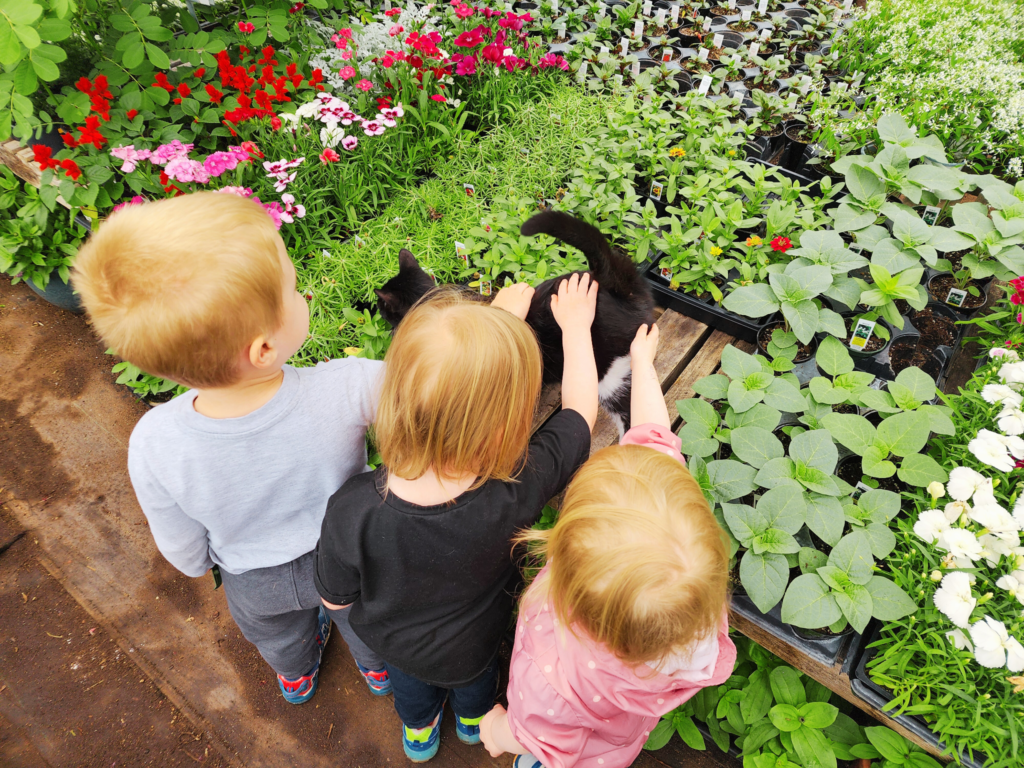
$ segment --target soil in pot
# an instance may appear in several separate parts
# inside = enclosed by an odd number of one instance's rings
[[[865,346],[861,351],[870,354],[875,353],[883,349],[886,345],[887,341],[876,334],[872,334]],[[850,348],[850,337],[849,333],[850,327],[850,319],[845,319],[848,334],[845,338],[841,340],[848,349]]]
[[[777,329],[783,330],[785,327],[785,322],[778,322],[770,325],[766,325],[759,331],[757,341],[759,347],[766,355],[768,345],[771,340],[773,331]],[[798,353],[793,363],[801,363],[811,359],[814,353],[814,346],[810,345],[806,345],[798,341]]]
[[[550,45],[561,45],[567,43],[571,41],[571,37],[565,36],[557,36],[548,41]]]
[[[783,134],[783,127],[780,123],[775,126],[774,129],[768,130],[764,128],[760,128],[755,132],[755,136],[769,138],[774,138]]]
[[[713,16],[727,16],[732,14],[732,12],[729,8],[721,6],[715,6],[708,9],[708,13]]]
[[[951,264],[950,272],[955,273],[962,269],[962,260],[963,256],[970,252],[969,250],[962,250],[945,253],[943,255]]]
[[[855,415],[859,412],[857,406],[847,403],[832,405],[832,410],[834,413]]]
[[[715,300],[713,296],[709,291],[705,291],[698,294],[693,294],[697,300],[710,303]],[[711,280],[717,286],[720,288],[725,284],[725,279],[721,277],[716,277]]]
[[[755,31],[757,28],[752,22],[735,21],[737,22],[732,22],[726,25],[728,29],[737,32],[743,33]]]
[[[855,455],[844,458],[840,461],[835,474],[854,488],[862,479],[862,466],[860,457]],[[889,490],[899,494],[907,487],[895,477],[881,479],[875,478],[879,489]]]
[[[743,552],[737,552],[736,559],[736,563],[729,573],[729,583],[731,594],[746,595],[747,593],[742,584],[739,573],[739,563]]]
[[[928,286],[929,294],[937,301],[944,303],[949,294],[950,289],[957,287],[953,274],[944,274],[937,276],[930,280]],[[975,280],[971,280],[968,285],[976,287],[979,292],[978,297],[968,293],[960,310],[965,311],[983,307],[987,300],[986,286]]]
[[[733,49],[728,49],[724,47],[710,48],[707,56],[709,61],[718,61],[723,56],[732,53]]]
[[[932,351],[939,346],[945,345],[952,347],[956,339],[956,328],[953,321],[948,317],[936,313],[932,308],[926,308],[914,313],[911,319],[913,325],[917,328],[921,335],[919,342],[919,346]]]
[[[761,90],[767,93],[776,93],[778,90],[777,86],[773,83],[756,83],[753,78],[749,78],[743,81],[748,90]]]
[[[934,379],[941,373],[941,364],[933,355],[933,348],[928,348],[918,344],[917,338],[895,341],[889,350],[890,362],[893,372],[897,374],[909,367],[918,367]]]
[[[678,50],[667,46],[659,45],[653,45],[648,50],[648,55],[655,61],[661,64],[679,61],[680,55]],[[666,60],[665,57],[666,52],[671,56]]]
[[[685,60],[682,64],[682,67],[690,71],[702,71],[707,72],[711,70],[713,65],[708,61],[701,61],[695,58]]]
[[[665,37],[669,31],[668,26],[658,26],[653,22],[647,24],[644,29],[644,34],[650,37]]]

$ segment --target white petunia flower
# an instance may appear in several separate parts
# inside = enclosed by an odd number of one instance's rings
[[[973,647],[968,636],[960,629],[954,629],[954,630],[946,632],[945,635],[952,645],[958,650],[964,650],[973,651]]]
[[[997,442],[1006,448],[1013,457],[1017,459],[1024,459],[1024,439],[1011,435],[1003,435],[987,430],[979,430],[979,436],[992,441]]]
[[[975,470],[965,467],[958,467],[951,470],[947,487],[947,491],[954,500],[964,502],[969,501],[978,489],[991,484],[989,480]]]
[[[1007,662],[1007,651],[1010,644],[1010,639],[1004,624],[986,615],[984,618],[970,627],[970,633],[975,649],[975,657],[979,664],[988,668],[999,668],[1005,666]]]
[[[998,374],[1005,384],[1012,385],[1017,385],[1024,384],[1024,362],[1005,363],[999,370]]]
[[[1018,354],[1015,350],[997,347],[989,350],[988,354],[990,358],[994,359],[999,358],[1011,362],[1015,362],[1020,359]]]
[[[1024,401],[1024,397],[1019,393],[1009,386],[1004,384],[988,384],[983,387],[980,394],[985,401],[991,404],[1000,404],[1016,406],[1020,406]]]
[[[1004,434],[1009,435],[1018,436],[1024,433],[1024,412],[1018,408],[1006,406],[1000,414],[997,421],[997,426]]]
[[[981,545],[981,555],[990,567],[994,568],[998,566],[1000,559],[1004,556],[1013,556],[1014,548],[1020,544],[1019,533],[1010,533],[1001,535],[987,534],[980,536],[978,540]]]
[[[971,591],[970,579],[967,573],[957,572],[948,574],[944,577],[939,588],[935,592],[933,599],[936,608],[951,620],[956,626],[964,628],[969,627],[970,615],[978,603]]]
[[[942,511],[932,509],[922,512],[913,528],[916,535],[927,543],[934,544],[942,538],[944,534],[951,530],[950,522]]]
[[[1015,467],[1015,463],[1004,445],[1000,442],[987,437],[983,437],[981,433],[995,434],[982,429],[978,437],[968,442],[968,448],[978,460],[1003,472],[1009,472]]]
[[[977,561],[982,555],[982,546],[975,535],[967,530],[954,528],[945,532],[938,543],[939,547],[949,552],[950,556],[957,559],[965,558],[971,561]]]
[[[1016,519],[1002,507],[995,503],[975,506],[969,514],[970,518],[987,529],[992,533],[997,534],[1020,531],[1020,525]]]

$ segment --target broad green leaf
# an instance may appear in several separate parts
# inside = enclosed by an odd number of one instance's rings
[[[768,430],[758,427],[741,427],[730,430],[730,444],[735,455],[743,461],[758,469],[762,468],[769,460],[783,456],[785,452],[779,439]]]
[[[772,553],[786,555],[796,555],[800,549],[800,545],[792,535],[776,528],[772,528],[754,539],[751,544],[751,549],[755,554]]]
[[[754,480],[760,487],[773,488],[784,486],[799,487],[794,478],[794,466],[792,461],[786,457],[769,460],[758,472]]]
[[[695,393],[704,397],[710,400],[720,400],[725,398],[727,394],[730,381],[729,378],[720,374],[714,374],[700,379],[693,384],[693,389]],[[677,408],[679,403],[683,401],[677,401]]]
[[[856,200],[862,204],[867,205],[875,198],[885,195],[885,185],[872,170],[861,166],[853,165],[845,176],[847,188]]]
[[[751,374],[743,380],[744,386],[749,390],[764,390],[771,384],[774,379],[773,374],[767,371],[762,370]]]
[[[812,728],[804,727],[794,731],[791,735],[793,746],[802,764],[806,766],[818,765],[822,768],[837,768],[836,756],[828,740],[821,731]]]
[[[841,341],[831,336],[827,336],[819,344],[816,356],[816,361],[819,367],[828,374],[833,376],[854,371],[854,363],[848,351]]]
[[[768,490],[757,502],[757,511],[767,520],[770,527],[777,528],[787,533],[794,534],[804,525],[806,518],[806,503],[800,490],[793,486],[783,486]]]
[[[775,699],[778,703],[798,707],[806,703],[806,694],[801,673],[791,667],[781,666],[772,670],[769,676],[771,688]]]
[[[892,551],[896,544],[896,537],[886,524],[875,523],[871,523],[864,527],[864,532],[867,536],[869,540],[873,556],[877,559],[882,559],[888,556]]]
[[[825,729],[825,735],[833,741],[848,746],[852,746],[864,742],[865,738],[862,729],[851,717],[839,712],[834,723]]]
[[[675,727],[672,721],[668,719],[661,719],[651,732],[644,746],[644,749],[651,750],[658,750],[667,745],[672,736],[675,731]]]
[[[903,117],[897,113],[887,113],[878,119],[876,126],[882,142],[898,144],[905,147],[911,146],[916,139],[916,132],[909,127]]]
[[[748,547],[753,539],[768,529],[770,524],[766,518],[753,507],[743,504],[737,504],[723,503],[721,506],[727,526],[731,532],[740,542],[743,546]]]
[[[743,381],[744,380],[733,379],[730,384],[728,391],[728,400],[729,404],[736,412],[741,413],[748,410],[763,400],[767,392],[761,389],[748,390]]]
[[[802,727],[801,719],[797,707],[789,704],[778,704],[770,708],[769,717],[772,724],[781,731],[789,733],[797,730]]]
[[[743,427],[756,427],[770,431],[777,427],[781,418],[780,412],[764,404],[757,404],[750,409],[740,414],[736,413],[731,408],[726,410],[725,420],[728,426],[733,430]]]
[[[697,482],[708,503],[712,508],[717,504],[717,500],[712,492],[710,478],[706,462],[699,456],[692,455],[688,463],[687,467],[693,477]]]
[[[709,437],[714,434],[720,423],[720,417],[713,407],[706,401],[696,398],[689,399],[675,402],[680,415],[687,424],[691,424],[700,429],[705,437]]]
[[[859,633],[863,632],[871,618],[872,612],[872,601],[870,592],[864,586],[853,584],[848,586],[846,590],[833,592],[836,602],[854,630]]]
[[[861,416],[853,414],[840,414],[834,413],[825,416],[822,420],[822,424],[831,434],[835,441],[857,454],[863,456],[867,449],[875,443],[876,434],[875,429],[867,419]]]
[[[734,380],[742,380],[755,373],[762,371],[761,365],[754,356],[743,352],[732,345],[728,345],[722,350],[721,361],[721,371]]]
[[[782,313],[790,325],[799,340],[806,345],[812,342],[815,333],[819,331],[818,308],[814,302],[808,299],[795,302],[784,302],[781,306]]]
[[[754,755],[765,744],[779,734],[779,730],[767,719],[764,719],[751,727],[744,737],[743,746],[743,754],[748,755]],[[762,672],[762,670],[758,670],[755,674]],[[771,701],[769,693],[769,705]],[[741,710],[743,705],[741,701]]]
[[[706,749],[706,745],[702,736],[690,716],[675,718],[674,723],[676,731],[685,744],[695,750],[702,751]]]
[[[824,553],[812,548],[803,547],[798,554],[798,562],[801,573],[813,573],[827,562],[827,557]]]
[[[872,746],[876,748],[883,758],[900,765],[904,762],[904,757],[911,752],[909,743],[906,739],[888,728],[879,726],[865,728],[865,733]]]
[[[789,574],[789,566],[785,555],[770,553],[758,555],[748,550],[743,556],[740,562],[740,576],[741,582],[748,595],[758,609],[763,613],[768,613],[785,595]]]
[[[837,568],[844,572],[854,584],[863,585],[870,580],[874,563],[869,541],[865,533],[861,531],[854,531],[844,536],[841,540],[833,549],[829,557],[829,565]]]
[[[794,579],[786,591],[782,606],[782,618],[784,622],[808,629],[820,629],[828,626],[840,618],[842,613],[829,588],[818,574],[803,574]]]
[[[870,581],[865,585],[872,598],[873,607],[872,611],[874,616],[883,621],[895,621],[915,612],[918,607],[917,603],[902,589],[890,580],[878,575],[873,575]]]
[[[846,333],[846,325],[841,315],[834,311],[825,307],[821,307],[818,312],[818,327],[819,331],[829,334],[833,337],[845,337]]]
[[[718,440],[708,436],[703,424],[686,424],[677,433],[681,441],[681,451],[686,455],[693,455],[705,458],[713,455],[718,451],[720,444]]]
[[[744,697],[740,703],[740,710],[744,723],[751,725],[757,722],[766,716],[771,706],[772,696],[767,671],[763,669],[758,669],[750,675],[747,685],[744,688]]]
[[[821,470],[806,465],[797,460],[794,464],[794,476],[797,481],[811,491],[829,496],[840,496],[840,491],[831,475]]]
[[[877,522],[884,523],[894,518],[900,512],[900,496],[894,492],[882,489],[875,489],[866,492],[859,498],[857,503],[861,510]]]
[[[806,498],[807,508],[807,527],[830,546],[835,546],[841,538],[845,520],[841,503],[834,497],[813,493],[809,493]]]
[[[802,724],[807,727],[820,730],[826,728],[834,723],[839,711],[835,706],[822,702],[810,702],[810,701],[798,708],[798,713]]]
[[[747,317],[756,318],[766,317],[778,311],[780,304],[770,285],[762,283],[752,285],[742,286],[737,288],[724,298],[722,305],[725,309]]]
[[[916,367],[907,367],[896,376],[895,382],[907,388],[915,399],[923,403],[936,398],[937,390],[934,380],[920,369]]]
[[[780,377],[774,380],[768,388],[764,395],[765,404],[780,411],[788,413],[802,413],[806,404],[801,396],[798,388],[784,378]]]
[[[927,417],[930,430],[936,434],[952,436],[955,435],[955,428],[950,418],[940,406],[928,405],[923,405],[917,411]]]
[[[862,472],[870,477],[883,479],[893,476],[896,472],[896,465],[887,459],[888,452],[873,444],[867,448],[862,457]]]
[[[888,447],[890,452],[899,456],[907,456],[915,454],[923,448],[928,439],[929,427],[928,418],[919,413],[900,413],[884,419],[877,429],[876,442]]]
[[[758,472],[754,468],[740,462],[732,460],[710,461],[707,468],[712,493],[719,502],[726,502],[749,494],[756,488],[755,477]]]
[[[807,692],[807,701],[811,703],[828,703],[832,697],[832,691],[825,686],[814,679],[808,678],[805,683],[805,689]]]
[[[794,437],[791,442],[789,450],[790,457],[796,461],[802,461],[807,465],[830,474],[834,471],[838,458],[838,451],[828,430],[814,430],[804,432]]]
[[[946,470],[927,454],[912,454],[902,459],[897,474],[900,480],[910,485],[918,487],[925,487],[932,482],[947,482],[948,476]]]

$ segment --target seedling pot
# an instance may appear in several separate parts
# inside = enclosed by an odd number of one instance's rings
[[[947,278],[951,277],[951,273],[935,273],[928,278],[927,285],[928,294],[933,301],[948,306],[959,315],[962,320],[969,317],[976,311],[984,307],[987,302],[987,287],[991,281],[991,277],[980,280],[973,280],[969,283],[979,289],[980,296],[976,297],[968,295],[962,307],[951,306],[947,304],[948,288],[945,284],[949,282]]]
[[[73,290],[71,285],[64,283],[56,269],[50,273],[49,281],[45,289],[41,290],[30,280],[24,280],[25,284],[36,294],[52,305],[76,314],[84,313],[79,297]]]

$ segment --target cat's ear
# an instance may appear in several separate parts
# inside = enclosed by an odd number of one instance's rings
[[[411,270],[409,269],[420,270],[420,266],[412,252],[404,248],[399,251],[399,261],[400,271]]]
[[[382,304],[386,307],[391,308],[395,306],[396,301],[396,297],[394,293],[381,289],[374,289],[374,292]]]

